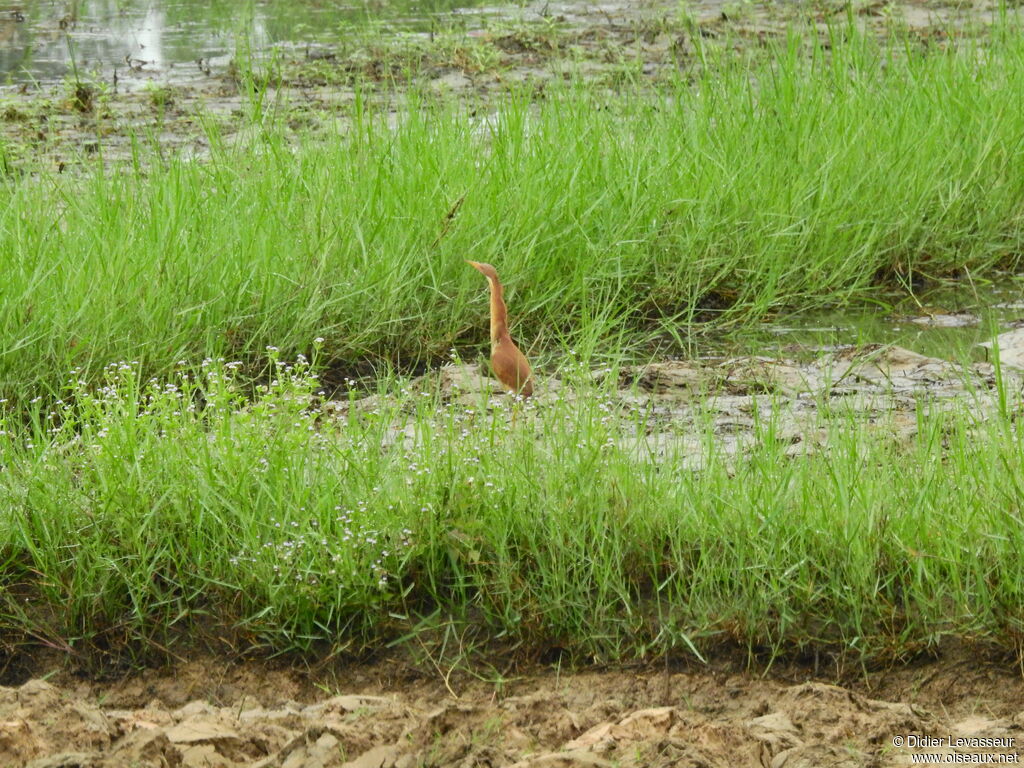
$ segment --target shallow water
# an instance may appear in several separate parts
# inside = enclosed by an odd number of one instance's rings
[[[822,349],[847,345],[890,344],[907,348],[926,356],[959,361],[986,359],[987,353],[977,345],[991,340],[994,335],[1024,324],[1024,279],[1007,276],[995,284],[983,286],[956,285],[928,291],[909,299],[906,295],[881,296],[878,306],[804,313],[795,316],[774,318],[760,325],[724,333],[701,350],[690,350],[697,357],[725,357],[737,354],[799,355],[802,348],[811,356]]]
[[[105,79],[116,69],[140,68],[151,72],[167,72],[176,68],[196,69],[230,59],[240,42],[260,51],[276,43],[303,44],[337,40],[347,33],[378,23],[392,30],[428,31],[434,23],[457,10],[476,6],[479,0],[389,0],[332,2],[327,0],[253,0],[249,3],[228,0],[46,0],[20,4],[0,4],[0,75],[6,83],[47,83],[74,75],[73,61],[79,72],[101,73]]]

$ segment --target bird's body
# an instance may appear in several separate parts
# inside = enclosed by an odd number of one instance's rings
[[[468,261],[468,263],[479,271],[487,278],[490,289],[490,313],[491,365],[496,377],[510,392],[526,397],[532,396],[533,391],[532,371],[526,358],[513,342],[508,330],[507,319],[507,311],[503,296],[503,289],[494,267],[488,264]]]

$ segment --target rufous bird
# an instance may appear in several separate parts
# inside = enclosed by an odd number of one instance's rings
[[[503,296],[503,288],[493,265],[466,260],[469,264],[485,276],[490,287],[490,325],[491,347],[491,366],[496,377],[511,393],[527,397],[531,396],[533,392],[532,370],[526,358],[513,341],[509,333],[507,322],[507,311]]]

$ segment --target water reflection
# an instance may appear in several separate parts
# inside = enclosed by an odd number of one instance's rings
[[[194,72],[198,59],[215,60],[233,54],[240,34],[258,50],[276,42],[326,42],[337,39],[347,29],[380,21],[395,29],[426,29],[436,16],[477,4],[479,0],[376,0],[342,3],[319,0],[255,0],[247,3],[234,0],[44,0],[19,4],[0,4],[0,74],[6,83],[49,82],[73,75],[72,58],[79,71],[95,72],[108,79],[116,68],[161,72],[186,65]]]

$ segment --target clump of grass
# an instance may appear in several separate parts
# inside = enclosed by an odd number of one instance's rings
[[[397,123],[358,95],[339,134],[290,143],[262,110],[262,91],[253,95],[259,141],[233,144],[214,138],[209,162],[183,160],[15,186],[0,216],[0,265],[8,279],[0,303],[0,394],[25,400],[44,388],[54,392],[62,370],[82,366],[88,379],[97,375],[96,361],[130,358],[165,376],[180,357],[225,356],[251,363],[271,341],[291,355],[309,351],[307,339],[325,335],[324,363],[346,367],[364,363],[404,366],[440,359],[450,347],[484,341],[486,298],[462,261],[466,256],[496,264],[507,283],[518,337],[536,352],[573,344],[582,352],[645,342],[670,333],[680,340],[702,328],[754,322],[780,309],[797,311],[873,298],[879,286],[912,288],[923,278],[969,273],[976,277],[1019,266],[1024,179],[1018,150],[1024,115],[1004,107],[1023,88],[1024,46],[1019,36],[997,37],[983,50],[970,43],[947,50],[892,52],[850,30],[837,30],[828,48],[794,35],[764,60],[710,59],[662,92],[614,94],[580,83],[511,95],[489,114],[412,93]]]
[[[82,79],[78,69],[75,52],[71,36],[65,32],[65,42],[68,49],[70,63],[72,71],[72,76],[65,85],[69,93],[71,107],[82,113],[92,113],[95,107],[95,103],[99,90],[96,86]]]
[[[173,106],[176,98],[175,89],[171,86],[166,84],[148,83],[145,88],[146,95],[151,106],[158,110],[162,111]]]
[[[90,84],[82,82],[76,82],[71,90],[71,103],[74,109],[83,113],[90,113],[94,111],[96,98],[99,90],[94,86]]]
[[[64,399],[51,410],[38,401],[28,422],[8,413],[0,426],[0,551],[5,566],[0,635],[82,651],[162,653],[213,633],[241,648],[357,653],[413,638],[427,626],[454,625],[468,642],[500,641],[535,656],[557,647],[579,659],[624,660],[668,652],[701,654],[733,642],[756,654],[834,653],[838,659],[893,660],[932,650],[948,635],[1018,651],[1022,628],[1020,487],[1009,481],[1024,452],[1010,418],[920,410],[917,433],[907,445],[885,429],[840,414],[828,421],[828,450],[793,457],[771,418],[763,417],[742,457],[727,456],[709,428],[699,472],[681,446],[656,460],[633,446],[649,427],[646,411],[624,409],[608,392],[576,380],[578,396],[520,415],[516,425],[504,407],[445,405],[429,392],[393,383],[374,411],[355,409],[347,420],[324,419],[313,405],[320,382],[306,360],[286,365],[272,352],[263,389],[250,397],[238,380],[236,363],[208,360],[167,380],[147,380],[133,361],[106,368],[104,385],[94,390],[72,374]]]
[[[472,74],[498,72],[504,65],[503,47],[494,38],[470,35],[463,26],[436,28],[431,30],[429,37],[413,34],[397,34],[382,40],[383,31],[371,26],[360,31],[347,31],[338,52],[325,57],[292,62],[285,70],[286,79],[318,83],[343,83],[355,86],[381,82],[401,85],[422,76],[432,77],[454,68]]]

